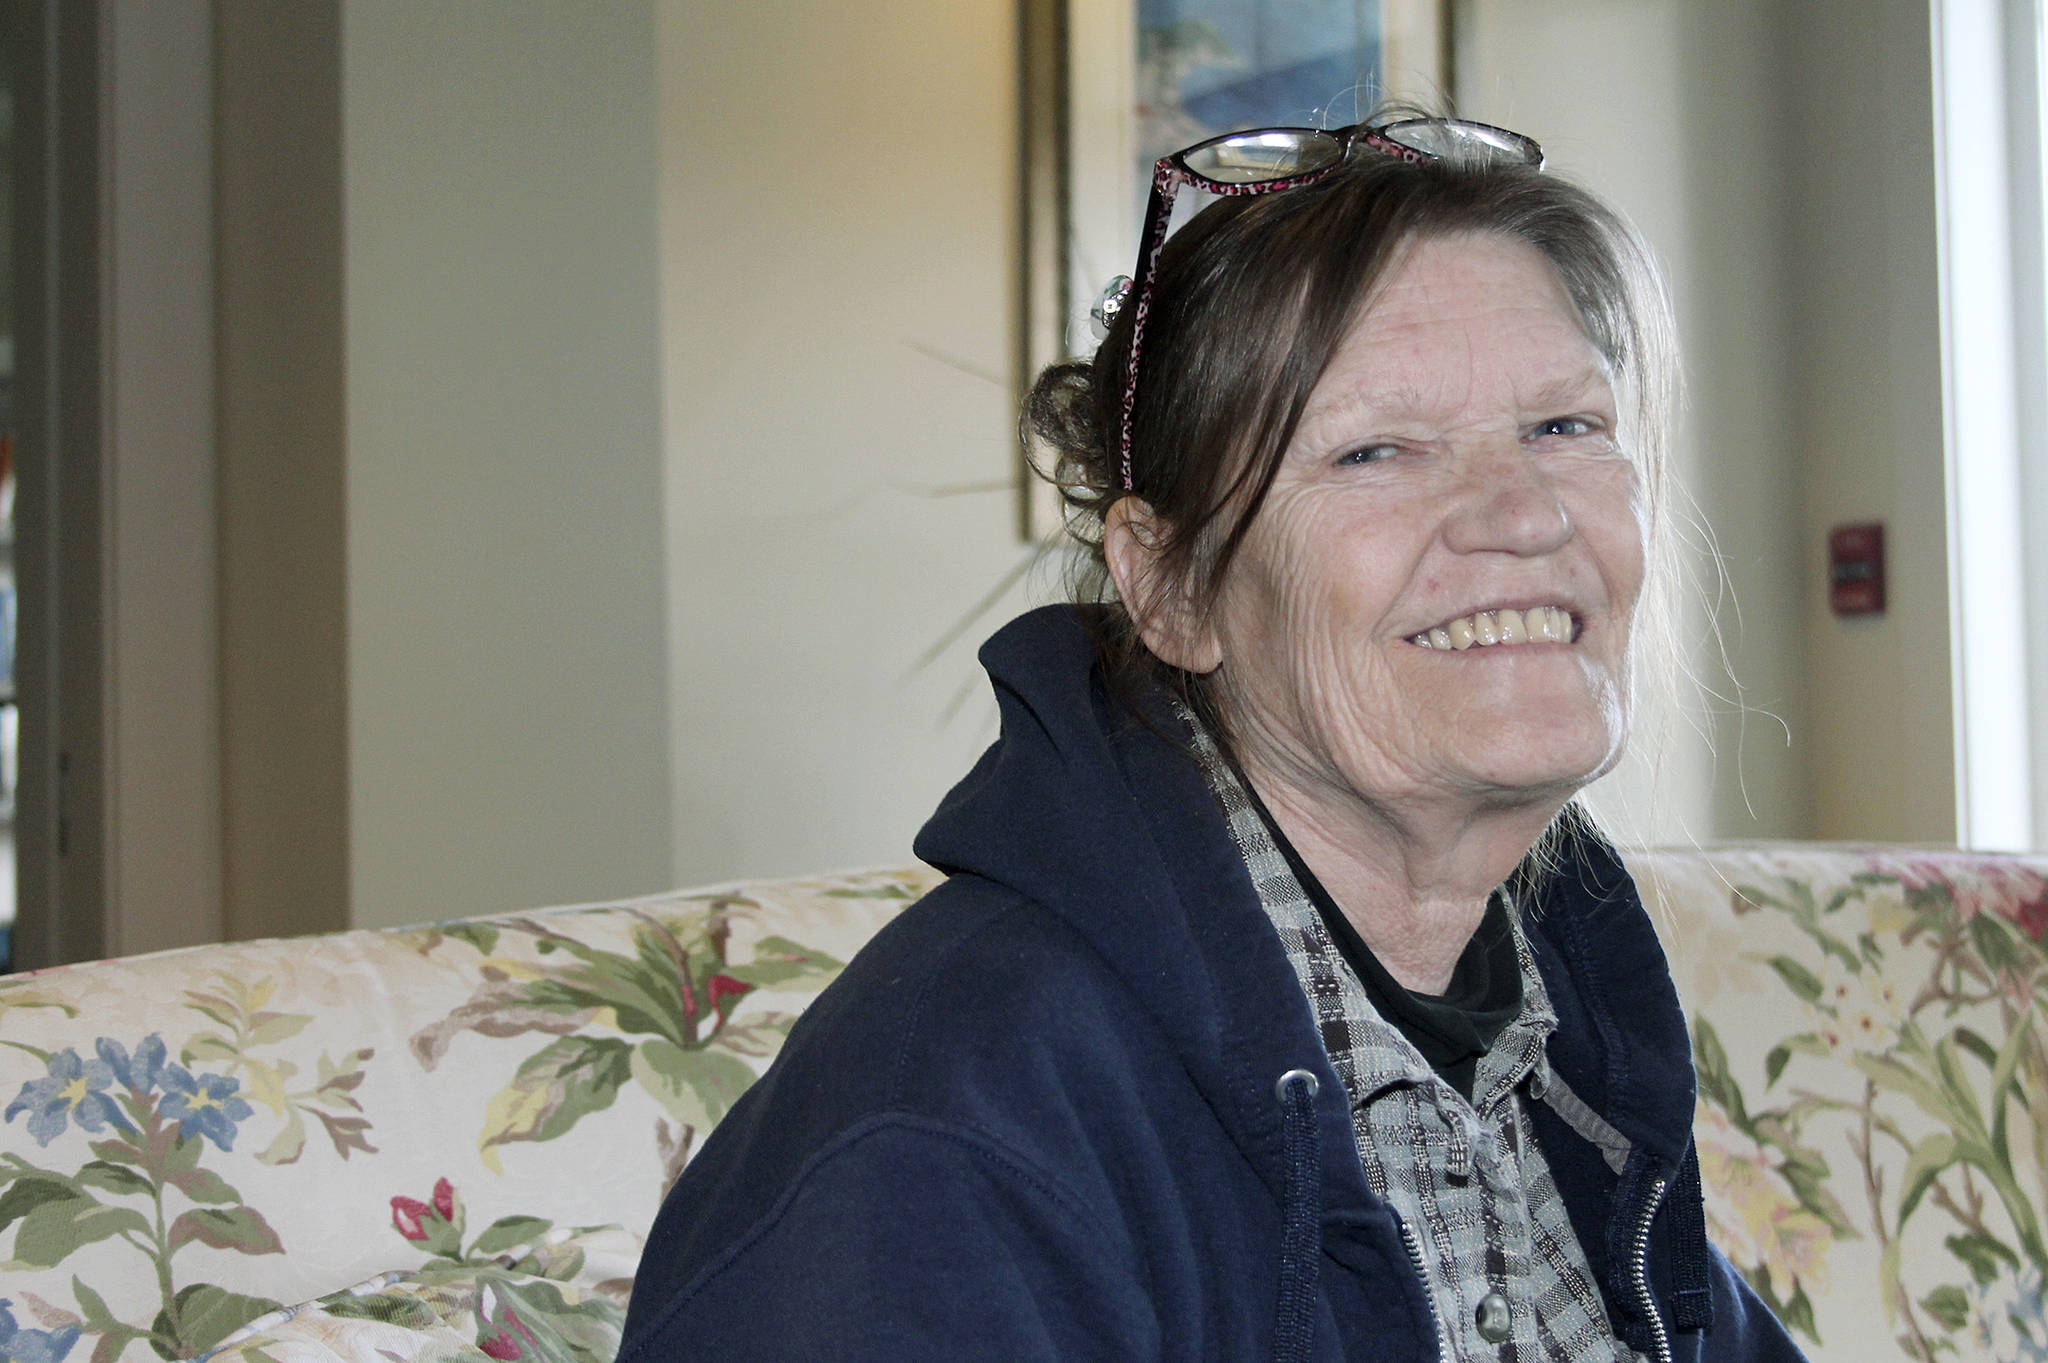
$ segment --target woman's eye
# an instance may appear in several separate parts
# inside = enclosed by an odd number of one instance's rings
[[[1594,423],[1584,418],[1576,417],[1554,417],[1538,423],[1532,428],[1531,435],[1541,438],[1577,438],[1592,434],[1595,429]]]
[[[1338,465],[1361,465],[1379,462],[1395,455],[1398,451],[1398,447],[1390,444],[1375,444],[1357,448],[1341,454],[1336,461]]]

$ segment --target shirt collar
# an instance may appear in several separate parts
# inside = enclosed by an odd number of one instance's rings
[[[1337,947],[1267,827],[1256,798],[1198,717],[1183,708],[1209,783],[1222,804],[1230,828],[1259,897],[1317,1011],[1325,1044],[1354,1105],[1365,1104],[1400,1086],[1437,1085],[1464,1101],[1441,1079],[1409,1039],[1374,1007],[1362,982]],[[1473,1106],[1483,1114],[1527,1079],[1536,1097],[1550,1081],[1546,1045],[1558,1022],[1518,919],[1519,915],[1504,886],[1493,892],[1503,900],[1522,980],[1522,1007],[1477,1064]],[[1333,1045],[1332,1016],[1343,1019],[1341,1048]]]

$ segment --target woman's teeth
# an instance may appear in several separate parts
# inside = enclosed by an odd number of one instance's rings
[[[1443,625],[1410,637],[1410,642],[1424,648],[1462,650],[1474,647],[1549,642],[1570,642],[1573,635],[1572,618],[1568,612],[1554,607],[1536,607],[1523,611],[1504,609],[1483,612],[1449,621]]]

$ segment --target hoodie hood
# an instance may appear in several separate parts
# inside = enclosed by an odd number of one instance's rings
[[[1317,1037],[1309,1007],[1261,904],[1196,757],[1181,738],[1186,727],[1163,694],[1152,693],[1142,714],[1108,694],[1096,665],[1097,643],[1081,607],[1046,607],[1021,617],[992,637],[979,654],[998,698],[1002,734],[926,823],[915,844],[916,855],[945,873],[981,877],[1021,894],[1062,918],[1110,963],[1183,1059],[1191,1077],[1278,1197],[1286,1196],[1279,1077],[1303,1069],[1319,1081],[1318,1126],[1325,1159],[1325,1211],[1341,1188],[1362,1206],[1368,1195],[1353,1150],[1343,1092]]]
[[[1087,608],[1054,606],[1027,613],[997,633],[979,654],[998,697],[1002,734],[929,819],[914,847],[918,856],[944,872],[982,877],[1024,895],[1065,919],[1118,970],[1180,1052],[1223,1119],[1281,1192],[1281,1125],[1273,1087],[1280,1075],[1299,1068],[1318,1076],[1327,1214],[1368,1195],[1354,1167],[1348,1110],[1301,991],[1169,698],[1153,689],[1136,713],[1104,686]],[[1590,826],[1575,820],[1553,872],[1526,911],[1524,926],[1561,1023],[1550,1064],[1629,1140],[1675,1168],[1688,1147],[1693,1102],[1689,1044],[1663,955],[1618,856]]]

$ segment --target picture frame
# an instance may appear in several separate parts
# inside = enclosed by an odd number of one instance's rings
[[[1096,343],[1089,313],[1108,281],[1132,270],[1152,161],[1208,136],[1245,126],[1346,126],[1386,98],[1445,106],[1453,88],[1451,0],[1022,0],[1021,199],[1023,207],[1018,390],[1021,397],[1047,363],[1089,354]],[[1059,533],[1064,521],[1057,491],[1028,467],[1020,467],[1019,530],[1037,542]]]

